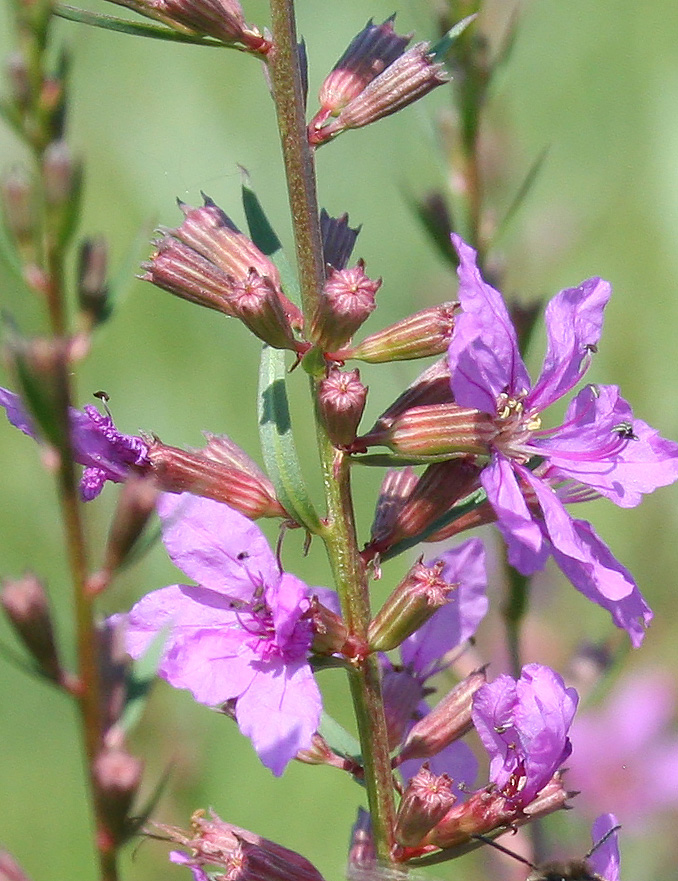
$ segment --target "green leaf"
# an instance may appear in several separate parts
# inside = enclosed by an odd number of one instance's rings
[[[282,285],[284,292],[298,307],[301,303],[301,296],[297,277],[282,248],[281,243],[268,219],[260,202],[250,183],[249,175],[245,169],[241,167],[243,175],[241,188],[243,205],[251,238],[254,243],[264,254],[270,258],[279,271]]]
[[[318,731],[335,753],[353,760],[362,765],[361,747],[356,738],[347,731],[332,717],[323,710],[321,717],[320,723]]]
[[[138,724],[146,705],[152,687],[156,679],[156,672],[164,649],[164,645],[168,634],[168,628],[164,628],[155,637],[147,650],[138,660],[133,662],[127,680],[127,689],[125,705],[117,724],[123,732],[128,733]]]
[[[110,30],[148,38],[222,48],[232,48],[243,52],[243,47],[223,43],[212,38],[189,34],[174,30],[162,25],[151,24],[146,22],[137,22],[105,14],[97,13],[63,4],[57,4],[54,10],[55,14],[68,20]]]
[[[430,54],[434,55],[437,60],[442,60],[452,46],[468,27],[477,18],[478,14],[474,13],[466,17],[460,21],[444,34],[442,38],[431,47]]]
[[[170,779],[172,769],[170,766],[160,778],[143,807],[141,807],[134,817],[129,817],[126,826],[126,834],[125,839],[128,840],[142,831],[145,825],[153,813]]]
[[[529,194],[541,170],[549,152],[551,146],[547,145],[537,157],[531,166],[498,227],[495,238],[498,238],[505,230]]]
[[[323,528],[308,494],[303,478],[293,438],[286,386],[286,371],[284,351],[264,345],[262,352],[259,381],[259,427],[262,450],[266,467],[282,505],[294,519],[314,534]]]

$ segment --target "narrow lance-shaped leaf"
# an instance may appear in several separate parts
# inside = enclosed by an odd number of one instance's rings
[[[262,450],[266,468],[282,505],[294,519],[314,534],[321,530],[321,524],[307,491],[302,474],[292,432],[286,386],[285,352],[264,345],[262,353],[259,380],[259,427]]]

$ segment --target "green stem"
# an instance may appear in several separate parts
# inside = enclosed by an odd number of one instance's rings
[[[269,57],[269,67],[280,132],[295,239],[303,308],[307,329],[313,316],[325,279],[313,156],[307,142],[293,0],[270,0],[274,48]],[[359,639],[365,640],[371,615],[367,575],[359,554],[351,492],[348,460],[332,446],[316,407],[317,436],[327,505],[327,520],[322,533],[349,631]],[[380,862],[390,864],[395,818],[392,774],[377,657],[370,656],[356,664],[349,678],[361,745],[374,840]]]
[[[296,29],[293,0],[271,0],[270,5],[274,47],[269,56],[269,69],[279,128],[293,223],[303,311],[307,328],[312,318],[324,281],[324,264],[320,229],[313,155],[307,141],[303,91],[299,67]]]
[[[367,627],[371,617],[368,580],[366,571],[359,554],[350,486],[350,468],[347,456],[337,452],[328,439],[322,424],[318,418],[318,436],[328,513],[326,525],[323,535],[342,607],[344,618],[350,632],[362,642],[367,639]],[[378,659],[375,655],[370,655],[356,664],[349,678],[363,760],[365,785],[367,790],[372,823],[372,832],[380,863],[390,864],[394,843],[395,811],[392,773]]]

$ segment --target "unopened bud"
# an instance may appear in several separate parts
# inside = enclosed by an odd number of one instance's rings
[[[256,336],[273,348],[295,350],[299,349],[293,331],[277,290],[270,279],[260,276],[252,268],[245,279],[236,283],[231,293],[232,304],[236,315]]]
[[[351,444],[355,440],[357,428],[364,411],[368,389],[360,381],[359,370],[345,372],[335,368],[330,371],[328,376],[320,382],[318,393],[319,408],[332,443],[338,446]]]
[[[320,734],[316,733],[312,737],[310,747],[299,751],[295,757],[297,761],[307,764],[314,765],[327,765],[351,773],[356,776],[362,775],[362,767],[353,760],[339,755],[332,750],[326,740]]]
[[[440,560],[430,567],[426,566],[419,559],[391,594],[368,627],[368,641],[372,651],[389,651],[397,647],[408,637],[426,623],[438,609],[442,608],[449,600],[450,594],[458,585],[447,583],[440,576],[445,564]]]
[[[79,163],[74,160],[69,145],[64,141],[60,140],[51,143],[45,151],[43,161],[43,169],[45,184],[45,190],[48,204],[52,206],[62,206],[72,201],[79,187],[81,175],[81,168]]]
[[[435,61],[428,43],[417,44],[394,60],[381,74],[374,79],[357,95],[346,103],[337,118],[322,126],[322,119],[315,120],[309,132],[309,141],[313,146],[322,144],[346,129],[359,128],[394,113],[424,96],[433,89],[449,81],[450,77],[441,63]]]
[[[19,51],[15,51],[8,56],[5,62],[6,73],[11,92],[11,97],[17,108],[23,110],[28,107],[32,94],[31,79],[26,59],[23,53]]]
[[[442,358],[422,372],[398,397],[380,416],[368,434],[380,434],[391,426],[396,418],[416,406],[452,403],[451,378],[447,358]]]
[[[90,328],[99,325],[110,316],[111,307],[108,295],[107,273],[108,251],[106,241],[101,237],[85,239],[81,244],[78,256],[77,289],[80,308],[87,318]]]
[[[336,270],[341,270],[345,268],[353,250],[360,228],[351,228],[348,223],[348,214],[345,213],[338,218],[330,217],[324,208],[320,210],[320,223],[324,263]]]
[[[212,812],[207,819],[202,811],[193,813],[191,832],[186,832],[177,828],[158,824],[157,828],[170,840],[176,842],[192,852],[192,857],[174,854],[173,861],[198,868],[208,866],[226,870],[225,877],[239,881],[325,881],[311,863],[299,854],[249,831],[225,822]]]
[[[125,482],[119,496],[107,540],[102,571],[91,577],[89,581],[90,592],[98,593],[108,585],[112,576],[116,572],[127,562],[153,513],[158,495],[158,487],[150,476],[139,476],[131,475]]]
[[[354,446],[358,450],[377,444],[386,446],[402,455],[417,457],[468,455],[490,455],[490,441],[496,436],[497,430],[491,417],[484,412],[471,408],[464,408],[454,404],[438,404],[414,407],[393,419],[390,425],[382,430],[374,429],[366,435],[357,439]]]
[[[473,695],[486,681],[485,668],[473,672],[457,685],[423,718],[413,726],[398,757],[398,764],[406,760],[417,758],[429,758],[437,754],[452,742],[458,739],[470,730],[472,726],[471,712]]]
[[[368,547],[372,556],[376,553],[382,554],[399,541],[420,535],[455,505],[478,487],[480,468],[473,457],[463,457],[430,464],[419,479],[410,469],[406,478],[392,476],[394,472],[388,472],[381,488],[372,529],[372,537]]]
[[[454,316],[459,304],[453,302],[448,302],[416,313],[366,338],[356,346],[345,348],[331,354],[337,360],[357,359],[369,363],[380,363],[403,360],[412,360],[441,354],[447,351],[454,327]]]
[[[45,675],[55,682],[61,682],[63,678],[62,670],[58,657],[48,598],[44,585],[35,575],[29,574],[20,579],[3,582],[0,594],[0,602],[17,635]]]
[[[402,54],[412,36],[398,36],[393,29],[394,15],[379,25],[374,25],[370,20],[362,31],[356,35],[321,85],[318,98],[321,108],[310,126],[311,130],[316,129],[320,121],[329,115],[336,116],[351,99],[356,98],[372,80],[379,75]]]
[[[36,220],[33,185],[25,168],[21,166],[16,166],[3,176],[0,185],[4,215],[8,230],[12,235],[26,258],[34,252],[31,246],[36,228]]]
[[[457,799],[452,791],[452,780],[447,774],[437,775],[431,772],[427,765],[423,765],[419,771],[410,781],[404,793],[398,809],[395,832],[396,839],[401,846],[414,847],[419,844],[424,837],[446,814]]]
[[[340,615],[320,603],[317,597],[313,596],[311,603],[310,614],[314,637],[313,635],[312,649],[314,653],[322,655],[330,655],[342,652],[348,636],[348,629]]]
[[[210,446],[201,451],[185,451],[162,443],[156,437],[149,445],[148,453],[154,477],[161,490],[175,493],[188,492],[228,504],[252,520],[262,517],[289,517],[277,498],[273,486],[266,476],[249,460],[249,468],[224,463],[213,456]]]
[[[141,780],[143,771],[143,762],[121,749],[104,749],[96,758],[93,765],[93,774],[99,807],[103,822],[103,828],[100,832],[106,839],[105,843],[108,849],[113,849],[121,845],[133,832],[129,820],[129,813]]]
[[[377,862],[377,852],[373,838],[370,814],[363,808],[359,807],[356,821],[352,828],[348,856],[348,875],[349,881],[365,878],[364,872],[373,868]]]
[[[160,20],[171,26],[180,26],[181,31],[188,29],[194,33],[210,36],[226,44],[240,43],[250,51],[264,56],[270,51],[272,44],[254,27],[246,23],[240,3],[236,0],[177,0],[135,0],[124,4],[131,6],[135,11]]]
[[[30,881],[29,877],[8,852],[0,849],[0,881]]]
[[[368,278],[364,271],[364,263],[361,259],[356,266],[350,269],[333,270],[326,282],[319,299],[318,306],[311,323],[311,337],[319,348],[325,351],[331,351],[345,344],[368,318],[376,306],[375,295],[381,285],[381,279],[375,280]]]

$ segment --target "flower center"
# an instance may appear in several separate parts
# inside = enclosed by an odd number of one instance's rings
[[[527,411],[524,405],[524,401],[528,390],[524,390],[514,397],[506,392],[501,393],[497,399],[497,414],[494,420],[497,434],[493,441],[493,445],[502,451],[506,456],[526,462],[534,455],[534,451],[530,449],[530,439],[533,433],[541,428],[541,419],[538,413]]]

